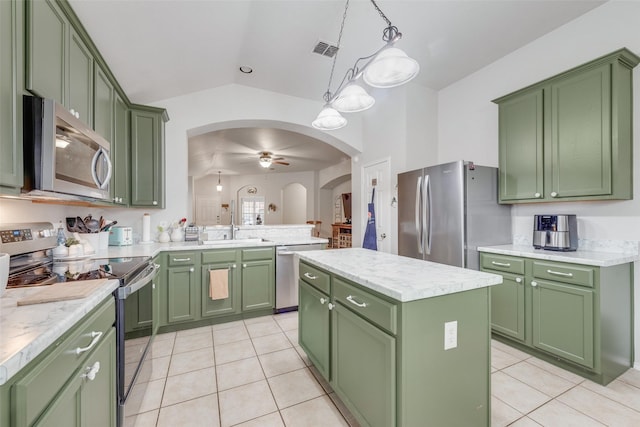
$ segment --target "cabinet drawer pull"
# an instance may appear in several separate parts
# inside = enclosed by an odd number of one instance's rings
[[[509,267],[512,265],[509,263],[504,263],[500,262],[492,261],[492,265],[494,265],[504,267]]]
[[[314,280],[318,278],[317,276],[314,276],[310,274],[307,272],[304,273],[304,277],[305,277],[311,280]]]
[[[573,274],[571,273],[567,273],[555,271],[548,269],[546,270],[548,274],[560,276],[565,277],[573,277]]]
[[[90,334],[90,335],[93,339],[90,344],[86,347],[83,348],[79,347],[75,349],[75,354],[78,355],[91,349],[95,346],[103,334],[102,330],[98,332],[94,331],[93,330]]]
[[[95,378],[100,369],[100,362],[96,361],[93,366],[89,367],[87,367],[87,372],[81,376],[83,377],[81,378],[85,378],[89,380],[89,381],[93,381]]]
[[[176,262],[187,262],[191,261],[191,258],[173,258],[173,261]]]
[[[368,305],[365,303],[360,303],[355,300],[352,295],[348,295],[346,299],[353,304],[361,308],[364,308]]]

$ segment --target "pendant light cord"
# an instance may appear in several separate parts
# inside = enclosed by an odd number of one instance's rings
[[[390,21],[382,11],[374,0],[370,0],[373,5],[378,12],[379,14],[386,22],[389,27],[393,25],[391,23]]]
[[[334,56],[328,84],[327,90],[324,95],[324,100],[328,103],[331,99],[331,92],[330,90],[335,67],[340,48],[342,35],[343,35],[343,31],[345,23],[349,4],[349,0],[346,0],[346,2],[343,14],[342,21],[339,33],[337,44],[336,54]]]

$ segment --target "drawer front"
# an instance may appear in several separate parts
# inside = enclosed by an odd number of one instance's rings
[[[14,396],[12,405],[18,402],[24,402],[12,408],[16,415],[17,425],[30,425],[49,404],[73,373],[78,369],[89,354],[107,335],[115,321],[115,302],[111,295],[88,319],[80,322],[76,330],[69,336],[53,344],[57,348],[38,364],[23,378],[16,383],[12,390]]]
[[[524,274],[525,269],[524,264],[524,259],[509,256],[481,253],[481,264],[482,268],[497,271],[507,272],[515,274]]]
[[[245,261],[262,260],[269,259],[273,259],[274,255],[274,247],[269,247],[267,248],[260,248],[242,249],[242,260]]]
[[[201,255],[201,260],[202,264],[221,263],[230,262],[232,263],[236,261],[237,250],[216,250],[214,251],[203,251]]]
[[[339,278],[334,276],[334,286],[333,291],[334,301],[342,303],[345,306],[359,314],[363,317],[393,334],[397,334],[397,305],[377,297],[358,286],[354,286]]]
[[[168,253],[168,266],[175,266],[194,265],[196,261],[196,252],[180,252]]]
[[[539,279],[543,279],[560,282],[589,287],[593,287],[595,282],[596,267],[582,266],[578,266],[569,264],[537,261],[533,261],[533,276]]]
[[[330,294],[330,276],[329,274],[307,264],[303,262],[300,262],[299,267],[299,278],[309,284],[315,287],[326,294]]]

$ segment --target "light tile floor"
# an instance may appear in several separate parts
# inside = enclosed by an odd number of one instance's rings
[[[322,381],[297,342],[297,313],[294,312],[158,335],[153,344],[152,351],[144,367],[150,370],[148,383],[136,385],[130,397],[140,404],[140,414],[127,414],[126,425],[141,427],[188,426],[325,427],[358,425],[326,383]],[[640,426],[640,371],[631,369],[605,388],[498,342],[492,341],[492,427],[510,426],[520,427],[541,426],[583,427],[594,426]]]

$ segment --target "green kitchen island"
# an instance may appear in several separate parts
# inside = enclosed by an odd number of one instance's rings
[[[503,282],[501,276],[368,250],[355,248],[304,252],[297,253],[299,261],[299,343],[315,367],[330,385],[361,425],[386,427],[395,426],[415,427],[476,426],[489,426],[491,418],[490,403],[490,304],[489,287]]]

